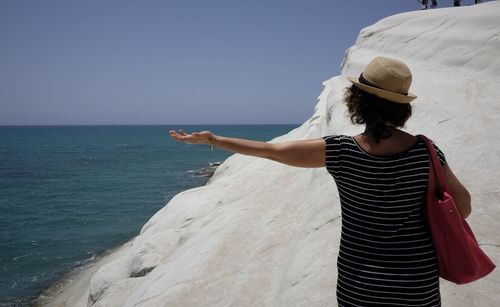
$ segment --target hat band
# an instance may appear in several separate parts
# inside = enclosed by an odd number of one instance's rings
[[[388,91],[387,90],[380,87],[370,82],[363,77],[363,73],[361,73],[359,77],[359,82],[365,85],[373,87],[384,90]],[[397,94],[408,95],[408,93],[407,93],[399,93]]]

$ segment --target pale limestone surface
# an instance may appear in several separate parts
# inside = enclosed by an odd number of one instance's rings
[[[339,200],[334,181],[324,168],[309,169],[286,166],[270,160],[235,154],[221,164],[207,185],[179,193],[145,225],[137,237],[94,268],[98,270],[92,277],[85,291],[70,284],[62,291],[66,297],[51,305],[62,306],[71,299],[74,306],[218,306],[335,306],[336,261],[341,227]],[[280,142],[318,137],[331,134],[356,134],[362,129],[351,125],[345,115],[342,94],[348,83],[344,75],[358,75],[366,64],[376,55],[395,57],[407,63],[414,75],[411,91],[419,97],[414,104],[414,114],[407,124],[408,132],[426,134],[440,146],[453,170],[469,188],[473,199],[473,212],[468,220],[484,249],[496,263],[500,263],[500,205],[500,166],[500,2],[496,1],[474,6],[411,12],[392,16],[362,30],[355,45],[348,50],[342,66],[342,75],[326,81],[311,118],[297,128],[270,142]],[[485,278],[469,285],[459,286],[441,280],[442,306],[500,306],[500,269]]]

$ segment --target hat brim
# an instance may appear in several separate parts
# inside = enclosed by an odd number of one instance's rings
[[[381,98],[394,102],[403,104],[407,104],[417,98],[417,96],[410,92],[406,95],[401,94],[374,87],[370,86],[364,84],[359,82],[359,77],[346,77],[350,81],[362,90],[369,93]]]

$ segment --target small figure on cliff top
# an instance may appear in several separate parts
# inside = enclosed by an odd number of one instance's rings
[[[425,10],[429,7],[427,7],[428,3],[428,0],[418,0],[419,3],[421,3],[421,10]]]
[[[421,10],[426,10],[428,7],[428,0],[418,0],[419,3],[421,3]],[[437,0],[431,0],[431,8],[434,9],[436,8],[438,4],[437,5]]]

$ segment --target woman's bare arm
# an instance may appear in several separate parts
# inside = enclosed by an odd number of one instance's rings
[[[305,167],[312,168],[325,166],[325,141],[321,138],[306,140],[293,141],[280,143],[270,143],[237,138],[219,136],[215,135],[208,131],[194,132],[188,135],[181,130],[178,134],[175,130],[170,130],[170,136],[174,139],[188,143],[213,145],[232,152],[269,159],[285,164],[298,167]]]
[[[471,198],[470,194],[463,184],[459,180],[455,175],[446,163],[443,167],[444,172],[446,181],[450,189],[450,191],[456,204],[461,216],[465,219],[471,214]]]
[[[326,158],[325,154],[326,144],[324,139],[320,138],[311,139],[279,143],[273,144],[273,153],[271,159],[291,166],[311,168],[324,167]]]

